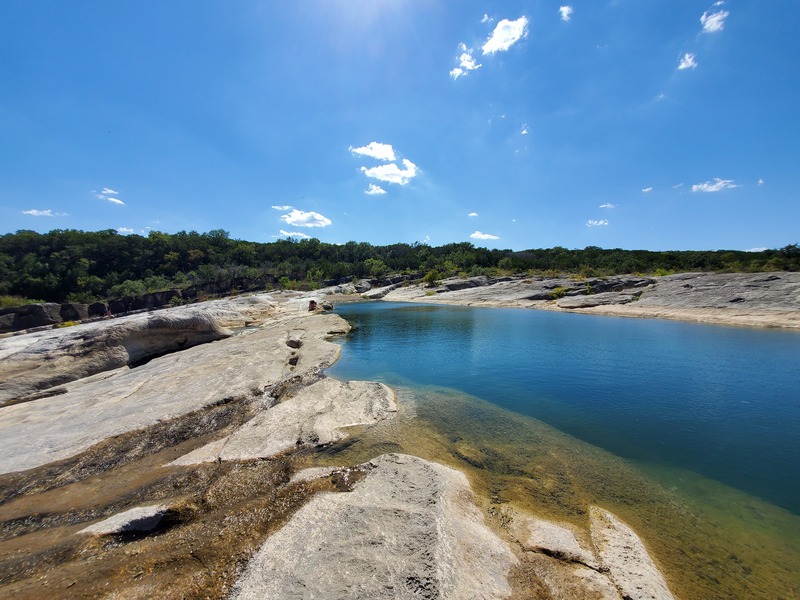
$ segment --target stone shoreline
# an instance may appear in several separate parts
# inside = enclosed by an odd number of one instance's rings
[[[380,453],[364,464],[303,471],[316,454],[336,444],[357,443],[358,429],[394,419],[398,406],[393,392],[381,384],[327,380],[321,371],[338,359],[340,348],[327,339],[350,329],[336,314],[308,314],[308,296],[297,294],[260,294],[0,340],[0,378],[5,406],[0,406],[0,436],[5,450],[0,460],[0,591],[13,597],[77,597],[111,593],[124,597],[471,598],[538,597],[510,575],[523,556],[536,555],[539,568],[530,573],[540,597],[664,599],[673,597],[644,544],[628,526],[600,507],[585,505],[586,522],[580,531],[530,513],[508,511],[502,526],[483,512],[464,473],[431,461],[398,453]],[[465,289],[496,290],[495,284]],[[237,334],[224,327],[246,327]]]
[[[800,329],[800,273],[777,272],[746,274],[689,273],[659,277],[616,276],[605,278],[544,278],[512,277],[498,280],[482,276],[465,279],[445,279],[433,288],[417,284],[403,286],[395,285],[369,291],[364,297],[392,301],[436,303],[475,306],[510,307],[624,317],[666,319],[723,325],[772,328]]]

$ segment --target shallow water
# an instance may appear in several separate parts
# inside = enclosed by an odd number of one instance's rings
[[[405,451],[453,464],[469,474],[477,491],[491,502],[569,520],[585,527],[587,506],[595,502],[617,513],[640,533],[664,569],[674,591],[682,598],[800,598],[800,518],[785,508],[798,512],[798,407],[793,394],[797,388],[800,336],[790,333],[504,309],[484,309],[381,303],[345,306],[337,311],[356,327],[346,339],[342,358],[328,373],[341,379],[378,379],[398,388],[407,418],[364,432],[359,442],[345,448],[331,462],[366,460],[380,451]]]

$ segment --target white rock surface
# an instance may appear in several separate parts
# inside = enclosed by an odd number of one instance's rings
[[[540,551],[567,561],[578,562],[594,569],[598,568],[599,564],[593,553],[578,541],[576,534],[571,527],[536,517],[530,516],[523,516],[515,520],[515,528],[518,539],[525,550]]]
[[[386,386],[380,383],[356,381],[346,382],[325,378],[302,389],[295,395],[258,414],[225,439],[213,442],[174,461],[171,465],[183,465],[222,460],[241,460],[270,457],[288,449],[306,445],[327,444],[347,437],[342,428],[357,425],[368,425],[393,416],[397,410],[393,392]]]
[[[492,599],[508,597],[512,593],[506,578],[516,560],[509,548],[486,527],[481,514],[474,504],[466,477],[458,471],[411,456],[392,454],[378,457],[368,464],[373,468],[349,493],[329,493],[316,496],[295,514],[289,523],[269,538],[252,560],[235,586],[232,597],[239,600],[309,598],[402,598]]]
[[[593,505],[590,509],[591,535],[602,565],[607,568],[610,577],[625,598],[632,600],[675,600],[663,577],[651,558],[643,543],[631,528],[608,511]]]
[[[167,509],[167,505],[160,504],[150,506],[136,507],[110,517],[83,529],[78,532],[82,534],[103,535],[136,531],[149,531],[155,528],[162,519]]]
[[[4,450],[0,457],[0,473],[20,471],[72,456],[111,436],[149,426],[211,405],[224,399],[251,396],[287,379],[308,377],[337,360],[341,347],[325,340],[329,334],[346,332],[350,326],[336,314],[319,314],[279,321],[260,329],[158,358],[136,369],[121,369],[109,374],[67,384],[64,394],[0,408],[0,437]],[[290,336],[304,342],[299,349],[287,345]]]

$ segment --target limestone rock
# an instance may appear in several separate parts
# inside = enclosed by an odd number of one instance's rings
[[[302,389],[295,395],[260,413],[224,440],[211,443],[174,461],[173,466],[220,460],[242,460],[269,457],[291,448],[302,446],[327,444],[345,438],[346,434],[342,429],[349,426],[372,424],[384,419],[393,417],[397,410],[393,392],[384,384],[369,382],[346,382],[325,378]]]
[[[608,571],[611,578],[624,597],[633,600],[674,600],[663,577],[649,555],[644,545],[632,529],[611,513],[596,506],[590,507],[591,535],[601,562]]]
[[[320,369],[331,365],[339,356],[342,348],[326,340],[330,333],[347,331],[349,327],[337,314],[319,314],[277,321],[264,328],[154,359],[136,369],[123,369],[65,385],[63,394],[0,408],[0,439],[4,439],[4,451],[0,456],[0,473],[25,470],[72,456],[111,436],[145,427],[207,407],[228,399],[257,396],[287,380],[303,381],[315,378]],[[302,331],[302,349],[294,350],[285,344],[291,334],[298,338]]]
[[[486,527],[481,514],[473,503],[471,491],[465,476],[458,471],[411,456],[392,454],[378,457],[365,466],[370,472],[348,493],[330,493],[317,495],[294,515],[290,522],[268,539],[250,563],[234,588],[232,596],[238,600],[304,598],[437,598],[492,599],[509,597],[511,591],[506,576],[516,560],[509,548]]]
[[[214,319],[199,311],[189,312],[165,312],[149,315],[139,315],[124,320],[102,321],[64,329],[0,340],[0,406],[11,401],[24,400],[27,395],[91,375],[144,361],[150,358],[229,336],[230,332],[223,330]]]
[[[164,517],[168,507],[164,505],[153,505],[151,506],[136,507],[110,517],[83,529],[77,532],[83,534],[103,535],[139,531],[150,531],[156,527]]]
[[[525,550],[540,552],[563,561],[580,563],[597,571],[599,564],[593,553],[582,545],[578,540],[574,531],[567,525],[559,524],[533,516],[525,516],[514,520],[514,525],[519,542]]]

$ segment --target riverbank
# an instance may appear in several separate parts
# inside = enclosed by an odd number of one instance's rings
[[[308,294],[278,293],[241,297],[0,339],[0,439],[5,449],[0,464],[0,591],[16,598],[83,597],[238,598],[304,596],[314,587],[315,597],[546,598],[559,594],[577,598],[671,598],[667,583],[642,542],[623,521],[589,499],[581,504],[579,524],[547,520],[545,515],[500,510],[489,492],[453,466],[451,447],[434,436],[398,444],[388,433],[397,419],[418,430],[414,409],[383,384],[326,378],[323,371],[338,359],[341,348],[329,338],[346,333],[350,325],[337,315],[308,312]],[[364,445],[366,433],[373,429],[380,435]],[[345,459],[351,448],[358,448],[357,458]],[[414,457],[422,447],[439,449]]]
[[[435,303],[474,306],[512,307],[626,317],[667,319],[723,325],[772,328],[800,329],[800,273],[790,272],[744,274],[688,273],[658,277],[617,276],[605,278],[554,278],[512,277],[496,279],[481,276],[464,279],[446,279],[431,287],[421,284],[395,285],[365,293],[366,298],[391,301]]]

